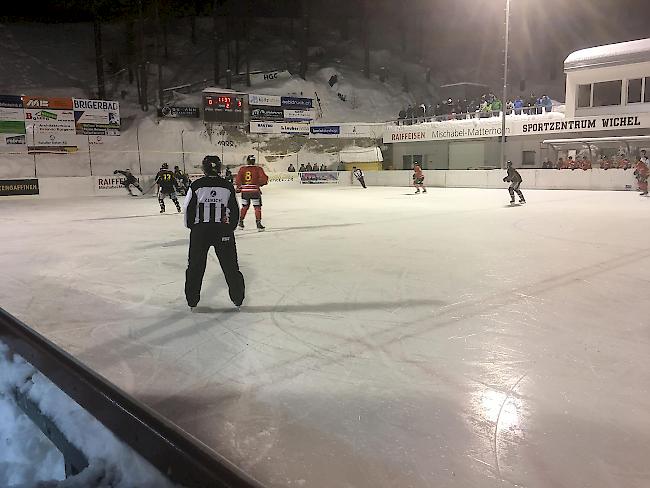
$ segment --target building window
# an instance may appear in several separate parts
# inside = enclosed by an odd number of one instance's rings
[[[578,85],[578,102],[577,104],[578,108],[586,108],[591,106],[591,83],[586,85]]]
[[[523,151],[522,154],[522,166],[534,166],[536,163],[536,152],[534,151]]]
[[[645,87],[644,100],[645,101],[643,102],[650,103],[650,77],[645,77],[644,87]]]
[[[593,107],[620,105],[621,103],[622,80],[618,80],[612,81],[593,83]]]
[[[640,78],[638,79],[632,79],[628,80],[627,103],[637,103],[641,102],[642,98],[642,81],[644,81]]]

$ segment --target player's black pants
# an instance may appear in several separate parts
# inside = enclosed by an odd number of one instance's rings
[[[515,197],[514,198],[515,191],[519,197],[521,201],[525,201],[524,196],[520,189],[519,188],[521,184],[521,182],[512,182],[508,189],[509,193],[510,193],[511,199],[514,203]]]
[[[230,298],[235,305],[239,306],[243,301],[245,294],[245,288],[244,277],[239,270],[234,232],[228,227],[222,224],[198,223],[191,229],[188,262],[186,273],[185,292],[187,302],[189,306],[196,306],[200,299],[200,292],[208,254],[210,247],[214,247],[228,286]]]

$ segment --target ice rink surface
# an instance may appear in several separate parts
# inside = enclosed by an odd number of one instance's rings
[[[526,191],[527,205],[509,207],[507,190],[431,189],[427,195],[411,195],[411,189],[370,187],[271,188],[264,193],[266,233],[256,233],[250,211],[246,230],[238,233],[239,261],[247,283],[247,297],[240,313],[232,309],[215,256],[210,255],[198,314],[188,313],[183,295],[188,236],[179,214],[159,215],[155,198],[87,198],[56,200],[4,199],[0,201],[2,237],[0,304],[97,371],[271,487],[587,487],[648,487],[650,474],[650,200],[631,192]]]

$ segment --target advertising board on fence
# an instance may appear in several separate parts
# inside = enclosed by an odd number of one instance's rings
[[[284,123],[282,122],[268,122],[250,121],[250,133],[275,134],[284,134],[305,135],[309,134],[309,123],[291,122]]]
[[[284,119],[290,121],[308,121],[314,119],[314,113],[312,110],[290,109],[284,109]]]
[[[0,144],[6,144],[10,145],[17,144],[25,144],[25,117],[22,99],[20,96],[10,96],[0,95],[0,133],[2,136],[0,139]]]
[[[38,179],[9,179],[5,180],[0,180],[0,196],[30,195],[35,195],[39,194],[39,190]]]
[[[32,97],[24,96],[23,102],[26,126],[32,128],[32,140],[28,142],[28,153],[44,152],[63,153],[73,152],[78,149],[73,141],[76,134],[75,127],[75,121],[72,98],[62,98]]]
[[[270,172],[268,175],[268,179],[269,183],[295,183],[299,181],[299,174],[296,172]]]
[[[250,79],[251,85],[260,85],[266,83],[272,82],[278,80],[288,79],[292,76],[290,74],[287,70],[275,70],[273,71],[257,73],[250,73]]]
[[[339,173],[334,171],[324,171],[322,172],[303,172],[299,173],[300,177],[301,184],[339,184]]]
[[[159,116],[166,118],[200,118],[200,112],[199,107],[191,106],[165,106],[161,109],[159,109]]]
[[[308,109],[313,108],[313,99],[311,98],[292,96],[281,96],[281,106],[285,108]]]
[[[116,101],[73,99],[74,116],[76,131],[77,134],[88,135],[95,135],[120,136],[120,122],[119,103]]]
[[[265,106],[256,106],[250,105],[250,116],[252,120],[274,120],[279,121],[284,119],[284,111],[281,107]]]
[[[381,123],[342,123],[340,124],[324,124],[312,125],[310,128],[310,138],[367,138],[376,139],[381,138],[385,128],[385,124]]]
[[[264,106],[279,107],[281,106],[281,100],[280,96],[269,95],[249,94],[249,104],[252,105]]]

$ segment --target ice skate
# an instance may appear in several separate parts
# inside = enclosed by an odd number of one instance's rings
[[[163,208],[161,208],[160,211],[161,214],[165,213],[165,209]]]
[[[244,227],[244,222],[241,218],[239,221],[238,228],[240,229],[244,229],[245,225]]]
[[[189,306],[189,309],[191,313],[196,313],[197,309],[197,306]]]
[[[265,228],[262,224],[261,221],[257,221],[256,224],[258,231],[260,231],[260,232],[265,230]]]
[[[177,213],[181,213],[181,207],[179,206],[175,207],[177,208]]]
[[[523,199],[520,199],[519,202],[519,204],[524,204],[527,202]]]
[[[514,205],[516,202],[513,198],[509,203],[510,205]]]
[[[422,193],[427,193],[427,191],[428,190],[424,189],[423,188]]]
[[[420,190],[418,189],[416,189],[415,194],[419,194],[420,192]]]

